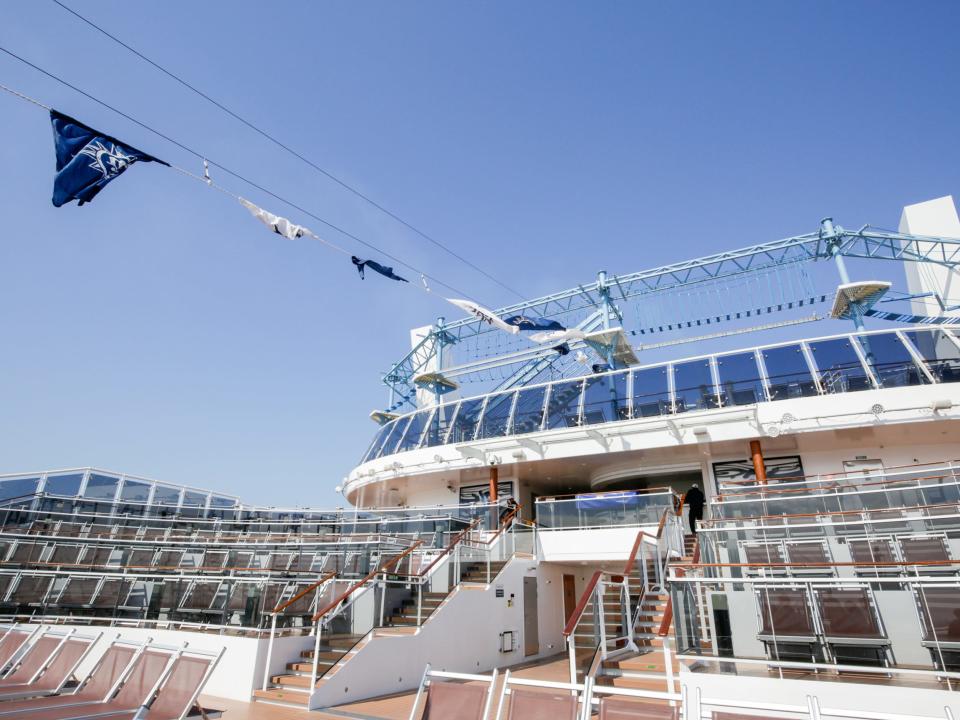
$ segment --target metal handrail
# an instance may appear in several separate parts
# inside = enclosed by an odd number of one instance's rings
[[[863,509],[830,511],[826,510],[814,513],[801,513],[769,515],[742,516],[734,518],[713,518],[702,521],[705,530],[718,523],[741,523],[747,520],[761,520],[773,518],[800,518],[842,515],[868,515],[872,513],[913,510],[921,510],[944,507],[957,507],[960,502],[950,502],[925,505],[911,505],[892,508]],[[722,530],[727,528],[712,528]]]
[[[460,544],[464,537],[479,523],[481,519],[477,518],[466,528],[458,533],[452,542],[427,565],[424,569],[417,573],[410,574],[394,573],[397,576],[410,578],[422,578],[428,575],[430,571],[436,564],[450,553],[456,546]]]
[[[564,637],[568,637],[573,634],[583,615],[595,589],[604,571],[596,571],[591,578],[582,594],[577,606],[566,624],[562,633]]]
[[[774,488],[741,493],[719,494],[715,500],[715,504],[725,504],[729,498],[737,498],[759,496],[758,500],[771,495],[782,495],[802,493],[810,491],[856,488],[856,489],[899,484],[904,483],[957,477],[955,472],[941,474],[914,476],[899,478],[887,478],[876,482],[858,483],[842,483],[831,481],[828,485],[810,487],[806,486],[795,488],[788,488],[780,489]],[[745,500],[729,500],[730,503],[741,502]]]

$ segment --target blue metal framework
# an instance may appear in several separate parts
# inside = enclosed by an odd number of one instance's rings
[[[616,320],[622,321],[622,315],[617,303],[717,280],[831,259],[836,262],[842,278],[847,278],[843,258],[928,262],[951,268],[960,266],[960,239],[911,235],[884,230],[867,225],[855,231],[846,230],[828,218],[822,221],[819,231],[628,274],[608,276],[601,272],[595,281],[549,295],[500,308],[495,312],[502,316],[520,314],[566,319],[568,325],[587,330],[607,327]],[[406,404],[415,407],[416,389],[411,379],[425,368],[442,344],[453,344],[497,330],[473,318],[464,318],[446,324],[430,333],[384,374],[383,381],[391,390],[389,412],[394,411]],[[556,365],[560,356],[548,348],[532,348],[476,362],[475,366],[491,367],[520,365],[497,386],[501,388],[513,387],[542,377],[543,373]]]

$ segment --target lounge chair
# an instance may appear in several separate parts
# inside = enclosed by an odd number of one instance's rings
[[[567,683],[530,680],[511,677],[509,669],[505,674],[498,703],[496,720],[577,720],[579,700],[578,694],[585,691],[585,686]]]
[[[486,720],[491,702],[497,674],[496,670],[489,676],[439,671],[432,671],[429,664],[425,668],[408,720],[415,720],[421,703],[421,699],[426,693],[426,700],[420,720]],[[439,678],[450,682],[436,682]],[[487,684],[467,684],[467,682]]]
[[[4,700],[51,695],[58,693],[73,674],[77,667],[92,648],[100,633],[92,637],[82,637],[71,632],[65,635],[46,634],[39,638],[21,659],[20,664],[16,671],[0,682],[0,700]]]

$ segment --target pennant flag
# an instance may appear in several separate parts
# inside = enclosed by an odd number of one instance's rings
[[[512,334],[519,334],[520,328],[515,325],[510,325],[499,317],[492,311],[469,300],[455,299],[451,299],[447,298],[447,301],[474,316],[481,321]]]
[[[539,344],[549,343],[565,343],[572,340],[582,340],[586,337],[582,330],[575,329],[567,329],[560,331],[552,331],[535,333],[530,335],[530,339]]]
[[[542,317],[536,317],[532,318],[521,315],[516,315],[505,319],[506,324],[517,326],[521,331],[562,331],[567,328],[555,320],[549,320]]]
[[[357,268],[362,280],[364,277],[364,269],[368,268],[390,279],[402,282],[409,282],[404,278],[394,273],[392,268],[380,264],[373,260],[361,260],[355,256],[351,256],[351,260]]]
[[[89,127],[78,121],[55,110],[49,110],[54,134],[56,161],[56,170],[52,201],[54,206],[59,207],[76,199],[79,205],[89,202],[109,183],[137,161],[156,162],[169,167],[167,163]]]
[[[270,213],[243,198],[239,198],[239,202],[257,219],[269,228],[275,233],[292,240],[307,235],[313,237],[317,237],[308,228],[294,224],[285,218]]]

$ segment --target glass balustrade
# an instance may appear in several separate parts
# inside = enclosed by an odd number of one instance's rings
[[[599,424],[829,394],[960,380],[960,343],[948,330],[923,328],[915,330],[891,330],[776,345],[665,364],[600,373],[571,380],[561,380],[449,403],[408,414],[381,426],[364,456],[363,462],[418,448]]]
[[[665,510],[675,507],[676,496],[668,489],[651,492],[638,492],[634,491],[590,494],[582,494],[570,497],[536,499],[535,508],[537,525],[542,530],[592,528],[596,527],[658,525]]]

